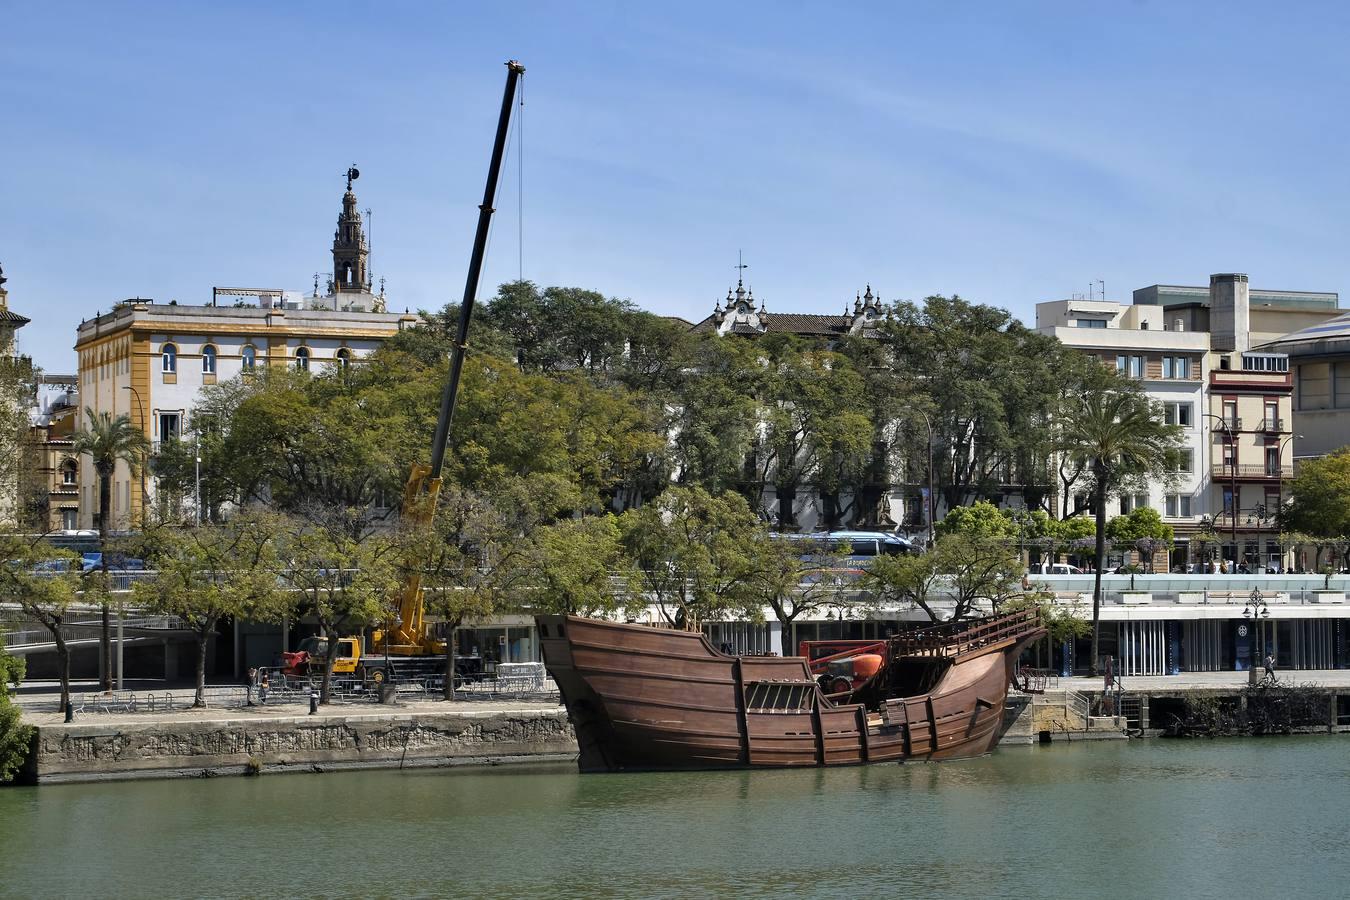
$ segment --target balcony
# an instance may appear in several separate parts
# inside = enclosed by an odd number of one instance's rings
[[[1216,436],[1221,437],[1230,432],[1240,432],[1242,429],[1242,419],[1239,417],[1226,416],[1222,418],[1222,425],[1217,422],[1213,423],[1212,433]]]
[[[1271,434],[1278,434],[1290,432],[1289,422],[1281,417],[1263,419],[1258,428],[1259,432]]]
[[[1256,479],[1261,480],[1291,477],[1293,473],[1293,467],[1270,464],[1225,464],[1221,462],[1215,462],[1212,466],[1212,479]]]

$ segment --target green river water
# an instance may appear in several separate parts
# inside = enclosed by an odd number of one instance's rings
[[[1215,741],[1129,741],[1002,749],[987,758],[954,763],[875,766],[832,770],[579,775],[570,767],[339,773],[0,789],[0,897],[359,896],[586,897],[795,896],[852,897],[1341,897],[1350,895],[1350,737],[1329,736]]]

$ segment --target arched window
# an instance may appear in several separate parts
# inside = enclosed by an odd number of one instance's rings
[[[68,459],[61,465],[62,484],[66,486],[74,486],[77,482],[77,478],[78,468],[75,460]]]
[[[242,368],[246,371],[250,371],[254,369],[256,364],[256,348],[251,345],[245,345],[241,351],[241,358]]]
[[[350,364],[350,351],[346,348],[341,348],[336,353],[336,359],[338,367],[344,370],[348,368]]]
[[[210,345],[205,345],[202,349],[202,370],[204,374],[216,374],[217,351],[215,347]]]
[[[162,345],[161,355],[162,361],[162,372],[168,374],[176,373],[177,347],[171,343],[166,343]]]
[[[295,363],[297,371],[309,371],[310,353],[307,347],[299,347],[295,352]]]

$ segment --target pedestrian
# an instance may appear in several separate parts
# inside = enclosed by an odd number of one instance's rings
[[[259,686],[259,699],[261,705],[266,705],[267,695],[270,687],[270,683],[268,671],[264,670],[261,675]]]
[[[1266,677],[1273,681],[1275,680],[1274,664],[1275,662],[1273,655],[1267,654],[1264,661],[1264,668]]]
[[[256,667],[250,667],[247,672],[246,689],[247,706],[254,706],[254,690],[257,685],[258,671]]]

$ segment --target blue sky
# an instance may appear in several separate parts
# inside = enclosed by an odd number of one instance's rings
[[[83,5],[0,0],[0,252],[14,309],[35,320],[21,332],[22,346],[50,371],[72,371],[75,324],[131,295],[205,303],[214,284],[307,289],[325,268],[347,165],[358,163],[360,204],[373,210],[373,274],[385,277],[394,307],[432,308],[459,297],[507,58],[525,62],[524,275],[540,283],[590,287],[662,313],[701,319],[734,280],[737,249],[744,250],[748,280],[771,311],[838,312],[869,281],[886,299],[955,292],[1031,319],[1035,301],[1065,297],[1102,278],[1112,300],[1155,282],[1206,284],[1210,272],[1246,271],[1258,287],[1346,291],[1346,152],[1350,6],[1142,2],[759,4],[108,3]],[[514,159],[504,185],[482,292],[518,273],[517,180]]]

